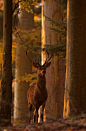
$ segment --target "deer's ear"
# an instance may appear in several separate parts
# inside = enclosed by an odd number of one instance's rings
[[[46,67],[49,67],[51,63],[52,62],[48,62],[46,65]]]
[[[39,64],[38,66],[38,63],[34,63],[33,61],[33,66],[36,68],[38,68]]]

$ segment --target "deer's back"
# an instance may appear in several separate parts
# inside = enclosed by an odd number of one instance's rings
[[[28,103],[29,103],[35,106],[39,105],[37,106],[39,106],[43,104],[43,102],[44,104],[47,99],[47,95],[48,97],[47,92],[47,90],[44,86],[44,88],[40,90],[37,86],[37,84],[32,86],[28,89],[27,94]]]

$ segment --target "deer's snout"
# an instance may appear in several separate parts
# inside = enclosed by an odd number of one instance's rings
[[[46,70],[44,70],[41,72],[45,74],[46,72]]]

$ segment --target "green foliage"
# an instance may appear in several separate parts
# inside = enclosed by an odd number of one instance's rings
[[[45,17],[46,19],[52,23],[53,23],[53,27],[51,28],[52,27],[48,27],[57,34],[56,35],[60,37],[60,38],[55,45],[45,45],[46,50],[47,50],[55,55],[60,56],[61,56],[65,57],[66,53],[66,41],[67,27],[67,23],[61,20],[58,22],[53,21],[53,20],[46,16]]]
[[[55,55],[56,56],[65,57],[66,55],[66,41],[64,40],[62,41],[60,41],[54,45],[45,45],[45,50],[46,50],[50,53]]]
[[[63,9],[63,20],[61,20],[57,22],[54,21],[50,18],[46,16],[44,17],[50,22],[52,23],[50,24],[54,24],[53,25],[52,29],[51,27],[49,27],[51,31],[55,32],[56,35],[59,36],[59,40],[56,41],[58,42],[54,45],[45,45],[45,49],[49,51],[47,52],[53,53],[55,55],[65,57],[66,55],[66,41],[67,29],[66,16],[67,4],[67,0],[61,0],[58,5]]]
[[[58,22],[53,21],[53,20],[46,16],[44,17],[48,19],[47,20],[53,23],[53,28],[49,27],[52,31],[53,31],[59,36],[61,36],[61,39],[65,39],[66,37],[67,27],[67,23],[61,20]]]
[[[52,20],[48,17],[45,16],[47,20],[51,22],[52,24],[53,22],[53,28],[49,27],[51,30],[55,32],[57,36],[61,37],[61,39],[54,45],[44,45],[46,46],[42,49],[41,47],[40,40],[41,35],[40,30],[41,30],[40,27],[34,28],[36,29],[31,29],[27,34],[28,39],[29,37],[29,41],[28,41],[24,44],[24,48],[27,49],[28,49],[29,52],[33,52],[35,54],[39,53],[39,55],[42,50],[46,52],[46,49],[49,53],[53,53],[54,55],[61,56],[65,57],[66,53],[66,39],[67,27],[67,23],[61,20],[58,22],[56,22]]]

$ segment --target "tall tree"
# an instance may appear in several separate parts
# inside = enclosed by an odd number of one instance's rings
[[[16,120],[16,119],[20,121],[20,120],[24,120],[27,121],[28,119],[28,110],[27,95],[27,91],[29,87],[29,82],[23,81],[24,82],[17,80],[21,77],[25,75],[25,73],[31,73],[32,69],[32,63],[26,58],[25,51],[23,47],[23,44],[21,39],[19,37],[18,39],[16,51],[16,65],[15,78],[15,82],[14,97],[14,120]],[[30,30],[28,29],[33,28],[34,24],[34,14],[29,12],[30,13],[26,12],[28,11],[22,10],[20,14],[18,16],[19,22],[18,26],[20,30],[20,34],[23,35],[24,35],[23,30],[24,32]],[[31,55],[29,52],[29,56],[31,57]],[[33,9],[33,6],[30,7]],[[29,38],[27,38],[26,43],[28,39]]]
[[[63,103],[64,95],[65,79],[65,69],[64,60],[63,58],[59,59],[56,55],[53,59],[50,67],[49,70],[47,68],[46,80],[47,78],[46,87],[47,85],[48,95],[48,99],[46,105],[46,114],[48,117],[61,118],[63,117]],[[49,22],[48,20],[45,16],[49,17],[52,20],[56,22],[62,19],[62,11],[60,7],[58,5],[60,1],[61,0],[57,1],[59,0],[53,1],[55,0],[48,0],[50,1],[45,1],[42,7],[42,15],[43,13],[42,21],[43,19],[42,24],[42,43],[43,45],[41,46],[44,46],[44,44],[51,45],[53,45],[57,43],[60,39],[60,37],[55,34],[56,33],[49,28],[54,28],[54,24]],[[43,57],[43,62],[45,61],[45,57]]]
[[[11,66],[12,58],[12,52],[11,54],[12,46],[12,2],[11,0],[8,0],[4,1],[4,12],[3,17],[4,15],[3,20],[3,57],[2,72],[2,78],[1,87],[2,91],[1,102],[1,107],[0,126],[5,126],[11,124],[11,111],[12,95],[12,64]]]
[[[0,41],[2,39],[3,35],[3,14],[1,14],[0,17]]]
[[[85,12],[86,14],[86,9],[85,4],[86,6],[86,0],[80,1],[82,0],[68,0],[67,3],[67,50],[66,67],[66,80],[65,95],[64,112],[64,117],[72,116],[74,115],[78,115],[86,112],[86,79],[85,81],[86,75],[86,60],[85,62],[86,54],[86,34],[85,36],[86,28],[86,19]]]

